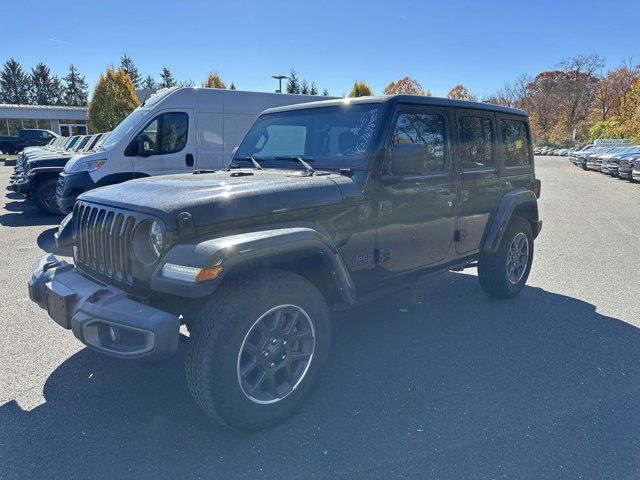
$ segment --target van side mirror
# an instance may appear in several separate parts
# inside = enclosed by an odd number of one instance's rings
[[[138,146],[137,151],[138,156],[143,157],[147,157],[151,156],[152,152],[150,143],[149,138],[145,135],[140,135],[136,138]]]
[[[426,152],[425,145],[421,144],[405,143],[407,144],[401,143],[393,145],[392,156],[392,173],[398,175],[418,175],[424,173],[424,164]]]

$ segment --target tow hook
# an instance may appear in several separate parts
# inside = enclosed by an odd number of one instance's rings
[[[108,290],[106,289],[100,289],[98,290],[97,290],[87,297],[87,301],[92,304],[96,303],[99,299],[102,294],[108,292]]]

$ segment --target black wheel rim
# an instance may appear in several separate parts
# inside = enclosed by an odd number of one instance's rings
[[[529,258],[529,244],[527,236],[525,233],[520,232],[515,236],[510,245],[507,258],[507,273],[509,281],[513,284],[518,284],[522,279],[528,266]]]
[[[281,305],[268,310],[252,325],[244,339],[239,352],[237,364],[237,376],[243,394],[251,401],[261,404],[271,404],[282,400],[293,392],[305,378],[311,364],[315,347],[315,330],[309,315],[301,308],[294,305]]]
[[[52,211],[56,211],[57,207],[55,191],[55,186],[52,185],[46,188],[42,193],[42,199],[45,206]]]

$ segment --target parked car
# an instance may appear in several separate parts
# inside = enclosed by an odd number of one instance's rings
[[[45,145],[55,139],[58,135],[48,130],[34,129],[20,129],[17,136],[0,136],[0,152],[7,154],[14,154],[19,152],[28,146]]]
[[[593,145],[588,145],[580,150],[573,153],[570,159],[571,162],[587,171],[587,165],[588,157],[593,154],[597,152],[600,147],[597,147]]]
[[[625,179],[633,181],[632,173],[633,169],[633,165],[634,161],[640,159],[640,155],[636,155],[632,154],[624,157],[619,160],[618,177],[622,179]]]
[[[640,158],[636,158],[633,163],[632,170],[632,176],[631,180],[634,181],[640,181]]]
[[[275,424],[294,412],[310,394],[329,353],[333,310],[348,308],[437,272],[477,265],[480,284],[491,296],[502,298],[517,296],[527,280],[533,259],[534,241],[541,229],[536,199],[541,189],[535,174],[527,112],[501,106],[421,96],[402,95],[337,100],[269,109],[258,117],[236,150],[228,169],[138,179],[83,193],[57,233],[58,245],[73,245],[74,266],[49,254],[40,260],[29,281],[29,297],[84,344],[99,352],[127,360],[160,360],[176,354],[181,321],[186,324],[191,335],[185,359],[187,384],[197,404],[213,418],[232,427],[253,430]],[[132,126],[127,139],[138,138],[138,131]]]
[[[26,163],[31,159],[41,156],[58,155],[62,152],[70,150],[75,147],[76,143],[83,136],[75,136],[71,137],[60,137],[45,146],[41,146],[27,147],[19,154],[16,166],[14,170],[17,175],[21,174],[24,171]]]
[[[620,147],[614,152],[603,155],[601,159],[602,161],[600,168],[601,172],[609,175],[616,176],[618,175],[619,161],[622,157],[626,156],[640,153],[640,146],[630,146],[626,147]]]
[[[117,126],[99,151],[68,163],[60,177],[57,192],[57,202],[61,210],[66,213],[70,212],[78,195],[91,189],[141,177],[191,172],[197,170],[223,168],[228,164],[234,147],[238,146],[243,137],[259,113],[270,107],[320,100],[319,96],[263,93],[205,88],[186,87],[162,91],[150,97]]]
[[[599,171],[601,163],[601,156],[610,152],[614,150],[616,147],[602,146],[604,147],[597,147],[587,156],[586,161],[586,169],[589,170]]]
[[[14,191],[25,194],[29,199],[33,200],[40,211],[48,215],[61,215],[60,211],[55,200],[55,194],[58,176],[62,171],[66,163],[75,156],[81,156],[86,155],[96,150],[107,135],[102,133],[83,137],[70,151],[60,152],[56,155],[35,157],[26,163],[24,172],[11,184]]]

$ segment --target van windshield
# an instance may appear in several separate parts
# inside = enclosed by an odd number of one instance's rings
[[[311,108],[302,110],[293,110],[263,115],[258,118],[243,140],[236,153],[234,158],[244,158],[251,157],[260,162],[264,161],[278,163],[279,157],[294,157],[298,156],[310,161],[321,163],[330,168],[335,168],[362,160],[370,150],[374,136],[381,120],[382,104],[358,104]]]
[[[102,149],[107,149],[118,143],[121,139],[129,134],[140,122],[148,113],[148,109],[142,109],[138,110],[135,110],[128,116],[110,133],[108,137],[102,145]]]

